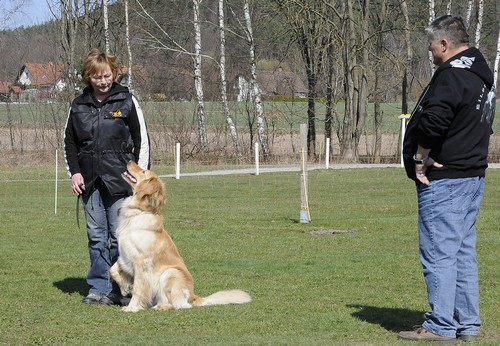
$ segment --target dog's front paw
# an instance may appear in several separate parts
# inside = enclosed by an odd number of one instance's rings
[[[174,307],[169,303],[164,303],[166,304],[156,305],[152,307],[152,308],[156,310],[165,311],[170,310],[174,310]]]

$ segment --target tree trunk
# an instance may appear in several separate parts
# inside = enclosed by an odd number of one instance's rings
[[[468,0],[468,4],[467,6],[465,22],[467,26],[470,26],[470,20],[472,15],[473,3],[474,0]]]
[[[250,50],[251,76],[251,84],[252,96],[254,101],[256,118],[257,120],[257,129],[259,142],[263,153],[264,160],[267,160],[269,153],[267,141],[267,137],[265,131],[265,122],[264,113],[261,96],[261,91],[257,81],[257,74],[255,52],[255,45],[251,20],[248,0],[244,0],[244,12],[246,24],[246,28],[247,40],[249,44]]]
[[[206,129],[204,99],[202,81],[201,64],[202,66],[201,45],[201,32],[199,18],[199,5],[202,0],[193,0],[194,25],[195,33],[195,45],[194,68],[195,89],[197,102],[197,110],[198,130],[200,149],[204,152],[208,150],[208,143]]]
[[[108,0],[102,0],[103,13],[104,27],[105,48],[106,55],[110,53],[110,48],[109,31],[109,27],[108,8]]]
[[[219,0],[219,19],[220,41],[220,68],[221,90],[222,103],[223,111],[225,115],[227,124],[229,130],[233,145],[234,150],[237,157],[241,156],[240,155],[240,151],[238,139],[237,130],[230,112],[228,104],[227,91],[226,66],[226,58],[225,47],[226,43],[225,36],[225,23],[224,4],[224,0]]]
[[[90,22],[90,0],[83,0],[83,21],[84,41],[83,46],[85,51],[89,51],[92,47],[91,43]]]
[[[133,85],[133,68],[132,64],[133,60],[130,40],[130,36],[129,11],[129,6],[128,0],[124,0],[125,23],[125,36],[127,49],[128,59],[128,87],[132,93],[134,92]]]
[[[496,56],[493,69],[494,71],[494,84],[495,88],[497,86],[499,69],[500,68],[499,63],[500,65],[500,21],[499,24],[499,29],[498,34],[497,47]]]
[[[479,0],[478,7],[478,19],[475,36],[475,47],[479,49],[480,47],[481,32],[483,20],[484,6],[484,0]]]
[[[328,64],[327,69],[326,99],[325,126],[325,147],[326,148],[326,138],[332,138],[332,126],[334,102],[334,66],[334,59],[333,38],[330,36],[326,54],[327,55],[326,59]],[[328,152],[332,153],[332,142],[330,139],[330,147]]]
[[[435,18],[435,1],[433,0],[429,0],[429,25]],[[428,55],[428,56],[430,64],[430,69],[432,75],[435,69],[435,66],[433,62],[433,56],[431,52],[429,50]]]
[[[355,156],[356,162],[359,158],[359,145],[360,139],[365,130],[366,121],[368,113],[368,81],[367,70],[369,67],[369,56],[368,43],[370,35],[369,30],[369,8],[370,0],[364,0],[362,12],[363,14],[361,32],[362,41],[360,47],[362,58],[361,66],[357,69],[359,72],[357,101],[358,103],[356,117],[355,144]]]
[[[375,66],[374,87],[375,92],[374,109],[374,150],[373,155],[374,159],[374,163],[381,163],[382,143],[382,136],[383,112],[381,109],[381,104],[383,101],[380,89],[380,79],[383,73],[380,62]],[[378,59],[382,59],[384,47],[384,42],[385,24],[387,17],[387,13],[386,0],[382,0],[380,4],[379,25],[377,37],[376,52]],[[406,2],[403,0],[401,6],[406,8]],[[405,93],[403,93],[403,99],[405,99]],[[408,28],[405,24],[405,30]],[[407,44],[409,47],[409,40]]]
[[[448,0],[448,1],[446,9],[446,13],[447,15],[451,15],[452,7],[452,1],[454,0]]]
[[[403,87],[402,104],[402,114],[408,114],[408,106],[407,102],[409,93],[408,86],[408,82],[407,77],[408,79],[409,70],[411,66],[413,52],[412,51],[411,38],[410,23],[407,4],[406,0],[401,1],[401,8],[405,23],[404,28],[406,47],[406,62],[404,68],[403,80],[403,84],[404,88]]]
[[[345,85],[345,111],[343,125],[342,138],[341,155],[343,159],[350,161],[355,160],[355,150],[353,137],[354,119],[356,112],[355,106],[356,102],[355,98],[354,71],[356,64],[355,47],[354,20],[352,10],[352,0],[347,0],[346,3],[347,6],[344,11],[345,17],[344,22],[346,26],[345,34],[344,55]]]
[[[76,35],[78,28],[78,22],[75,14],[78,10],[77,5],[78,1],[74,0],[74,4],[71,0],[61,0],[60,4],[61,6],[61,44],[63,52],[63,60],[65,64],[65,69],[68,80],[67,89],[69,93],[69,98],[73,97],[77,80],[77,76],[75,74],[75,57]]]

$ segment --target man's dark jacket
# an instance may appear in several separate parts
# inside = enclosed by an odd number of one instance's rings
[[[144,169],[149,168],[149,141],[141,109],[127,88],[115,83],[112,87],[109,95],[100,103],[93,97],[91,88],[86,88],[82,94],[73,100],[65,129],[65,158],[69,175],[79,173],[83,175],[85,183],[85,193],[91,193],[99,178],[113,196],[130,195],[131,191],[129,186],[120,175],[126,171],[126,164],[131,160],[141,164]]]
[[[493,74],[479,50],[475,48],[468,48],[440,65],[434,74],[429,84],[421,96],[408,122],[403,144],[403,156],[404,164],[408,177],[418,182],[415,175],[415,165],[413,158],[418,146],[431,150],[429,156],[438,163],[443,164],[443,168],[428,167],[426,173],[429,181],[447,178],[461,178],[479,176],[484,176],[487,165],[488,148],[495,108],[495,89],[493,83]]]

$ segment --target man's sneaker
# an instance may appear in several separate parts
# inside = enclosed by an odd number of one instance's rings
[[[438,335],[426,330],[425,328],[419,328],[412,331],[403,331],[398,334],[398,339],[404,340],[415,341],[431,341],[448,344],[454,344],[458,340],[454,337],[447,337]]]
[[[93,293],[89,293],[87,296],[82,299],[82,303],[87,304],[100,304],[100,301],[102,297],[100,295]]]

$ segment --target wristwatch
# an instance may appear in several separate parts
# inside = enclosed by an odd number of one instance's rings
[[[424,164],[429,158],[427,155],[425,158],[421,159],[420,160],[416,158],[416,154],[413,155],[413,160],[415,163],[416,164]]]

